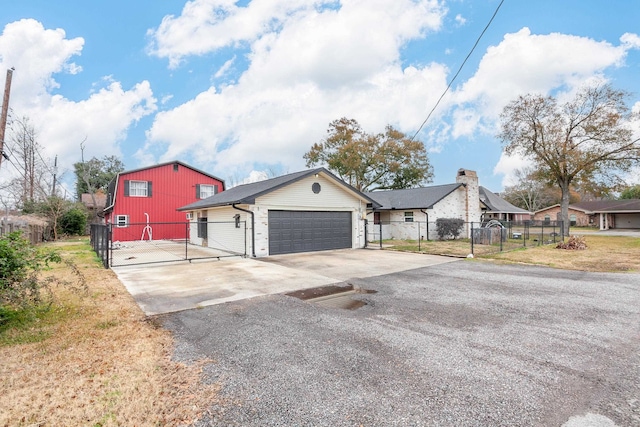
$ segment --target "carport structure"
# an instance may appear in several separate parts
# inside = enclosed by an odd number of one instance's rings
[[[376,201],[344,182],[324,168],[317,168],[294,173],[259,182],[238,186],[178,209],[187,213],[191,226],[190,243],[210,248],[212,239],[218,242],[227,241],[230,250],[241,241],[237,236],[246,236],[245,244],[253,257],[261,257],[270,255],[365,247],[366,243],[365,225],[367,208],[380,206]],[[207,223],[235,221],[236,227],[217,234],[208,227]]]

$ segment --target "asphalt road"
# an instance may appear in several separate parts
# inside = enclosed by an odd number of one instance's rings
[[[209,357],[212,361],[205,369],[206,380],[221,384],[220,400],[197,425],[258,426],[640,426],[640,275],[572,272],[539,267],[496,265],[473,261],[461,261],[364,279],[352,279],[352,283],[378,293],[354,295],[368,304],[356,310],[328,308],[283,295],[272,295],[160,316],[158,321],[176,335],[175,359],[187,362]]]

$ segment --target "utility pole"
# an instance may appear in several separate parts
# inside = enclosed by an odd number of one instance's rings
[[[7,74],[6,78],[4,94],[2,108],[0,116],[0,166],[2,161],[2,157],[8,158],[4,152],[4,144],[6,127],[8,112],[8,107],[10,95],[10,91],[11,85],[12,75],[15,68],[11,67],[13,68],[7,70]]]
[[[57,154],[55,157],[54,164],[53,183],[52,192],[52,196],[55,196],[56,194],[56,183],[57,165],[57,156],[58,158]]]

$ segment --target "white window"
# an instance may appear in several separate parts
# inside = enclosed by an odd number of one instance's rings
[[[404,212],[404,221],[407,222],[413,222],[414,218],[413,217],[413,213],[412,211],[410,212]]]
[[[200,199],[204,199],[212,196],[216,194],[216,185],[211,185],[201,184],[198,186],[199,190],[199,194],[196,196]]]
[[[146,181],[130,181],[129,188],[129,195],[132,196],[143,197],[147,197],[148,195],[148,185]]]
[[[129,216],[127,215],[116,215],[116,222],[115,220],[116,227],[121,228],[128,227],[129,223]]]

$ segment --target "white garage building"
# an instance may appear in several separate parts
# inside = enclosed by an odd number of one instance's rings
[[[185,212],[191,221],[189,243],[260,257],[279,254],[349,248],[361,248],[365,246],[365,222],[367,207],[379,207],[378,203],[338,178],[324,168],[317,168],[286,175],[263,181],[238,186],[178,209]]]

